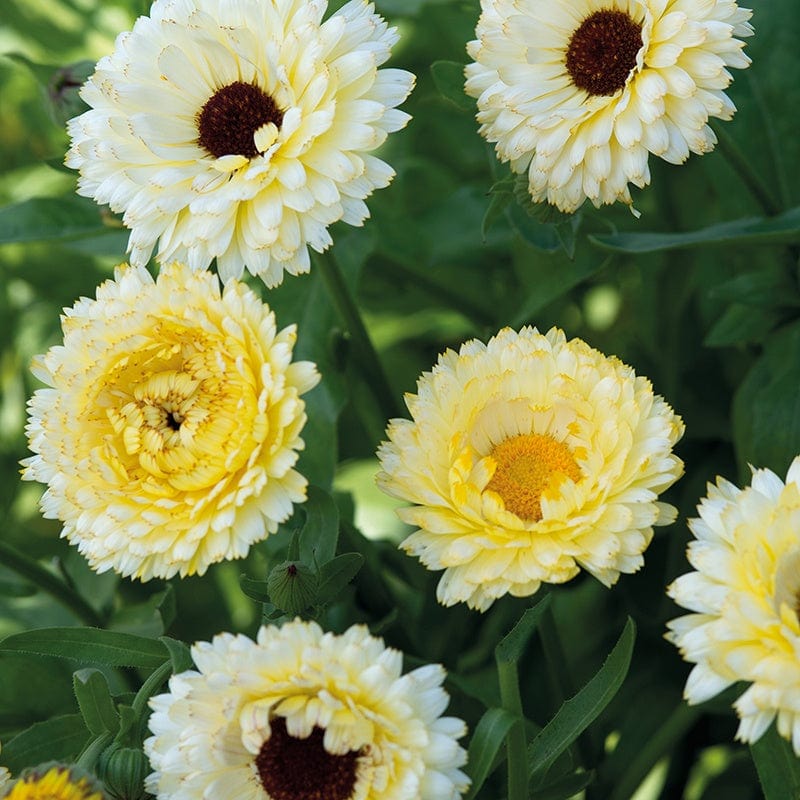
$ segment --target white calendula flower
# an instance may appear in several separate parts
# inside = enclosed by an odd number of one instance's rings
[[[675,165],[684,162],[691,152],[702,154],[712,150],[717,140],[707,121],[711,118],[730,120],[736,108],[724,91],[733,80],[728,68],[746,68],[750,63],[739,38],[751,35],[750,10],[738,7],[735,0],[481,0],[482,13],[468,51],[474,62],[466,67],[466,92],[477,99],[481,135],[496,145],[497,156],[519,174],[527,172],[529,192],[535,201],[547,201],[565,212],[574,212],[587,198],[596,206],[620,201],[632,204],[629,183],[642,188],[650,182],[648,159],[651,153]]]
[[[669,596],[691,613],[669,622],[667,638],[679,647],[684,659],[695,664],[686,683],[685,696],[691,704],[702,703],[738,681],[751,683],[734,705],[741,720],[736,738],[754,743],[776,719],[778,732],[793,743],[794,751],[800,756],[800,533],[800,456],[790,466],[785,483],[769,469],[753,470],[751,485],[742,489],[719,477],[698,506],[699,517],[688,522],[695,539],[688,546],[687,558],[695,570],[676,579],[668,589]]]
[[[246,637],[222,634],[191,649],[197,669],[172,676],[168,692],[151,699],[150,736],[144,746],[154,771],[147,780],[145,788],[159,799],[233,798],[247,800],[458,800],[470,783],[460,769],[467,757],[457,740],[467,732],[461,719],[440,716],[450,701],[442,685],[446,673],[440,665],[426,665],[402,675],[402,654],[370,635],[365,626],[353,626],[340,636],[323,632],[319,625],[298,620],[280,627],[261,627],[256,642]]]
[[[518,333],[506,327],[486,344],[473,340],[441,355],[433,370],[419,378],[417,394],[405,397],[413,420],[392,419],[387,430],[389,440],[377,451],[382,467],[377,483],[387,494],[415,504],[398,512],[402,520],[417,528],[401,546],[432,570],[445,570],[438,587],[438,600],[447,605],[462,602],[483,611],[502,595],[528,596],[537,591],[542,583],[562,583],[575,577],[582,566],[607,586],[615,583],[621,573],[633,573],[643,564],[643,553],[652,538],[653,526],[673,522],[676,510],[656,498],[682,474],[684,464],[671,451],[685,427],[662,397],[654,394],[650,382],[614,357],[607,357],[579,339],[569,340],[556,328],[544,335],[527,326]]]
[[[245,266],[271,286],[281,283],[284,272],[295,274],[309,271],[309,246],[320,253],[332,243],[326,228],[338,220],[360,226],[369,213],[364,201],[376,188],[387,187],[395,172],[371,153],[392,132],[404,127],[410,116],[394,108],[408,96],[415,77],[404,70],[377,68],[387,60],[398,36],[365,0],[352,0],[323,21],[327,0],[155,0],[149,16],[137,19],[132,31],[119,35],[114,52],[101,60],[80,94],[92,109],[68,122],[72,145],[65,164],[81,171],[77,191],[124,214],[123,221],[131,231],[129,246],[131,264],[145,265],[158,239],[158,260],[180,260],[195,269],[207,268],[215,257],[222,280],[240,277]]]
[[[299,436],[307,418],[301,395],[317,384],[319,376],[312,362],[291,362],[296,333],[294,325],[278,332],[274,315],[250,288],[233,279],[221,292],[217,276],[176,263],[165,265],[156,281],[144,268],[124,267],[97,289],[97,300],[83,298],[62,315],[63,342],[34,361],[33,373],[49,387],[37,390],[29,404],[28,436],[34,456],[24,461],[23,478],[48,484],[41,503],[44,516],[62,521],[64,536],[78,547],[97,571],[113,570],[142,579],[203,573],[212,562],[246,556],[250,546],[274,531],[306,497],[306,480],[293,468],[304,442]]]

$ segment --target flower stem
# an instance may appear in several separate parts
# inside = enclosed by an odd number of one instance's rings
[[[315,262],[328,291],[347,330],[351,336],[356,357],[363,367],[368,384],[389,418],[405,416],[400,406],[369,335],[353,296],[335,259],[329,251],[315,256]]]
[[[732,167],[757,201],[767,216],[775,216],[781,212],[781,208],[774,198],[769,188],[750,161],[730,135],[720,125],[714,125],[714,131],[717,137],[720,149]]]
[[[508,800],[528,800],[527,748],[525,735],[524,720],[516,662],[498,662],[498,677],[502,707],[519,719],[512,727],[507,736],[506,747],[508,771]]]
[[[105,622],[101,615],[69,585],[54,575],[33,559],[25,555],[7,543],[0,542],[0,561],[3,565],[25,578],[65,606],[82,621],[88,625],[95,627],[103,627]]]
[[[113,738],[112,734],[108,732],[103,732],[95,737],[87,746],[80,755],[75,765],[88,772],[93,772],[98,758],[111,743]]]
[[[140,747],[144,738],[145,726],[145,712],[149,699],[157,692],[172,673],[173,669],[172,661],[168,660],[152,672],[144,682],[136,694],[131,706],[138,723],[138,740],[134,746]]]

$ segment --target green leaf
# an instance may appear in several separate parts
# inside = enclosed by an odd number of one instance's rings
[[[489,775],[496,756],[502,746],[509,731],[518,719],[507,710],[500,708],[490,708],[483,715],[477,725],[470,741],[466,770],[472,781],[470,789],[466,796],[466,800],[471,800],[477,795]]]
[[[440,60],[432,63],[431,72],[436,87],[441,95],[462,110],[471,113],[475,111],[475,101],[466,94],[464,89],[465,83],[464,64],[452,61]]]
[[[301,560],[309,564],[323,565],[334,557],[338,541],[339,529],[339,514],[338,509],[332,497],[329,493],[317,486],[309,486],[307,502],[302,506],[306,519],[300,534],[300,557],[291,560]]]
[[[263,603],[270,602],[270,598],[268,588],[267,580],[259,580],[251,578],[245,575],[240,575],[239,581],[242,592],[248,597],[256,602]]]
[[[800,451],[800,394],[797,389],[800,384],[800,323],[795,323],[773,333],[767,340],[762,354],[740,385],[734,397],[732,419],[737,458],[743,474],[747,472],[746,465],[750,463],[763,467],[768,467],[783,475],[792,460]]]
[[[320,579],[317,598],[318,603],[328,603],[333,601],[342,590],[356,575],[364,563],[364,556],[359,553],[353,552],[340,555],[325,564],[320,568],[319,575]]]
[[[708,294],[712,298],[731,303],[738,303],[748,306],[775,308],[790,306],[797,306],[800,301],[796,287],[781,264],[766,264],[759,270],[738,275],[730,280],[712,287]]]
[[[79,713],[54,717],[44,722],[36,723],[7,742],[4,742],[0,758],[0,763],[16,774],[28,767],[55,760],[68,762],[73,761],[89,739],[90,735]]]
[[[800,207],[794,207],[779,215],[771,218],[753,217],[716,224],[696,231],[681,233],[628,233],[593,235],[589,236],[590,241],[603,249],[633,254],[665,251],[697,246],[787,244],[800,243]]]
[[[172,669],[175,674],[195,668],[190,648],[183,642],[167,636],[163,636],[158,638],[164,645],[169,653],[172,664]]]
[[[36,629],[11,635],[0,641],[0,652],[18,652],[72,659],[111,666],[126,666],[153,669],[164,663],[168,656],[165,646],[157,641],[139,636],[93,628],[79,628],[70,627]]]
[[[594,782],[595,776],[595,772],[591,770],[587,772],[576,772],[559,778],[555,781],[535,791],[532,796],[532,800],[568,800],[579,794],[587,787]]]
[[[168,583],[165,589],[154,594],[144,602],[124,606],[114,614],[109,627],[116,631],[133,634],[150,638],[157,637],[164,633],[174,621],[176,613],[176,606],[173,587]]]
[[[99,670],[92,668],[86,668],[75,672],[73,678],[73,687],[80,710],[87,728],[93,735],[98,736],[104,732],[115,733],[119,727],[119,718],[114,705],[106,678]]]
[[[34,198],[0,208],[0,243],[43,241],[48,240],[64,240],[78,237],[95,235],[107,231],[100,207],[90,200],[76,196],[54,198],[50,197]]]
[[[551,596],[547,595],[534,606],[526,610],[512,629],[498,644],[495,649],[495,658],[498,663],[516,663],[521,657],[531,636],[535,630],[543,614],[549,606],[551,601]]]
[[[548,768],[580,735],[599,715],[611,701],[623,683],[630,665],[636,634],[634,621],[629,618],[621,635],[610,654],[600,669],[588,683],[571,698],[564,703],[553,718],[534,739],[528,749],[529,770],[531,775],[542,776]]]
[[[737,344],[763,341],[768,335],[784,318],[785,314],[781,311],[769,308],[757,308],[739,303],[735,303],[728,308],[710,329],[704,340],[704,344],[709,347],[722,347]]]
[[[800,761],[794,753],[790,743],[781,737],[774,725],[756,742],[749,747],[766,800],[784,800],[800,797]]]

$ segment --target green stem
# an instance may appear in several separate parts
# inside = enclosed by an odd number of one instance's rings
[[[89,772],[93,772],[98,758],[113,740],[112,733],[105,732],[95,737],[86,747],[77,760],[76,765],[80,768]]]
[[[104,627],[104,619],[88,602],[62,580],[54,575],[35,560],[25,555],[7,543],[0,542],[0,563],[25,578],[72,611],[75,616],[88,625],[95,627]]]
[[[538,631],[542,644],[549,673],[557,695],[556,699],[559,706],[574,695],[576,691],[575,686],[568,663],[558,632],[551,603],[544,612],[539,622]],[[591,742],[588,738],[588,732],[584,732],[575,743],[577,759],[581,766],[588,770],[592,765],[592,749]]]
[[[498,662],[497,667],[502,707],[519,719],[509,730],[506,745],[508,772],[508,800],[528,800],[527,742],[525,737],[524,718],[516,662]]]
[[[402,417],[404,413],[389,382],[354,299],[353,295],[333,255],[328,252],[316,255],[314,260],[337,310],[351,337],[356,355],[363,368],[368,384],[389,418]]]
[[[769,188],[752,164],[733,139],[720,125],[714,125],[714,131],[717,136],[720,149],[742,181],[748,188],[767,216],[775,216],[781,212],[781,208],[774,198]]]
[[[138,723],[138,740],[135,745],[140,748],[144,737],[145,723],[145,713],[148,701],[161,687],[173,672],[172,661],[168,660],[150,674],[136,694],[131,706]]]

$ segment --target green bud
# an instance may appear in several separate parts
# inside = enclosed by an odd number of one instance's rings
[[[316,601],[318,585],[318,577],[315,571],[301,561],[287,561],[278,565],[271,571],[267,583],[271,602],[280,609],[290,614],[300,613]]]
[[[144,779],[151,771],[148,760],[143,751],[137,748],[123,747],[116,745],[112,745],[101,756],[98,762],[98,773],[104,782],[109,796],[115,800],[143,800],[149,796],[144,787]]]
[[[84,83],[92,74],[95,68],[94,62],[88,61],[81,61],[57,69],[51,76],[46,88],[52,114],[57,124],[63,124],[68,120],[82,113],[90,107],[79,96],[80,89]]]

